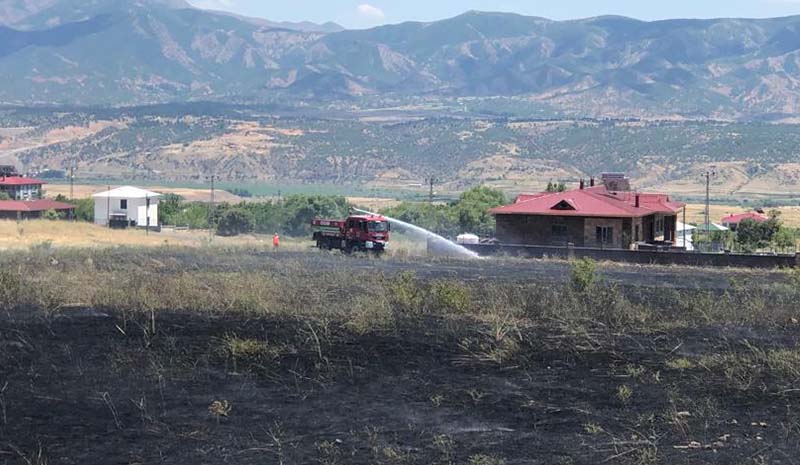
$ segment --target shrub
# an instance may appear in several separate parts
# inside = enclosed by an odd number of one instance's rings
[[[79,221],[90,222],[94,222],[94,199],[90,198],[80,199],[72,202],[75,206],[75,218]]]
[[[253,220],[250,214],[245,210],[236,208],[227,210],[220,215],[217,226],[217,234],[221,236],[234,236],[251,232],[253,231]]]
[[[350,303],[344,323],[345,327],[350,330],[359,335],[365,335],[380,332],[391,328],[394,322],[394,315],[389,304],[384,298],[377,296],[359,295]]]
[[[460,313],[466,312],[471,307],[472,301],[472,294],[470,289],[467,285],[460,281],[450,280],[440,280],[433,283],[431,290],[431,302],[435,309],[441,311],[450,311]]]
[[[48,209],[42,213],[42,219],[53,221],[61,219],[60,218],[60,216],[58,212],[52,209]]]
[[[576,291],[582,292],[586,292],[592,289],[597,282],[597,264],[593,259],[586,257],[582,258],[582,259],[571,262],[570,279],[571,284]]]

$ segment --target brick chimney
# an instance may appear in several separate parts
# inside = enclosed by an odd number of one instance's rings
[[[596,178],[592,177],[590,179],[590,187],[594,187],[595,185],[595,179]]]
[[[635,207],[638,208],[640,207],[640,194],[637,193],[635,196]]]
[[[581,178],[579,184],[579,189],[582,190],[585,188],[585,182],[583,178]]]

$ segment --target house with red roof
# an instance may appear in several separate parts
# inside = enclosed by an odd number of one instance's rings
[[[719,222],[726,227],[733,231],[735,231],[740,223],[745,220],[751,220],[757,222],[766,222],[769,218],[768,216],[758,212],[752,211],[754,212],[750,212],[739,214],[732,214],[725,217]]]
[[[21,219],[40,218],[45,211],[53,210],[67,216],[76,208],[70,204],[42,198],[42,187],[46,182],[36,179],[13,174],[0,176],[0,192],[5,193],[10,200],[0,200],[0,219]]]
[[[634,244],[656,244],[675,245],[676,239],[677,216],[686,204],[672,201],[667,194],[634,192],[629,190],[611,190],[617,187],[617,183],[585,187],[581,180],[581,187],[575,190],[553,193],[521,194],[513,204],[490,210],[496,219],[496,239],[505,244],[563,246],[570,244],[576,247],[629,248]]]

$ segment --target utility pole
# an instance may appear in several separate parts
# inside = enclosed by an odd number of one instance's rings
[[[433,202],[434,194],[434,184],[439,181],[436,177],[432,176],[425,180],[427,181],[425,182],[429,184],[429,201],[432,205]]]
[[[145,196],[146,202],[146,236],[149,236],[150,222],[150,203],[149,194],[146,194],[146,198]]]
[[[70,166],[69,170],[70,188],[70,201],[74,200],[74,196],[73,198],[74,192],[74,165]]]
[[[70,202],[74,202],[74,169],[76,168],[72,164],[69,169],[70,191],[69,198]],[[74,216],[74,208],[70,210],[70,221],[74,221],[75,217]]]
[[[703,175],[705,179],[706,185],[705,213],[705,232],[707,241],[710,245],[710,237],[711,239],[710,230],[710,179],[716,174],[713,169],[709,169]]]
[[[210,194],[209,206],[208,211],[208,223],[209,233],[212,238],[214,234],[213,229],[213,218],[212,218],[215,200],[215,180],[216,176],[212,173],[210,176],[211,187]]]
[[[111,197],[110,193],[111,189],[109,184],[107,187],[107,224],[106,226],[110,228],[110,203]]]

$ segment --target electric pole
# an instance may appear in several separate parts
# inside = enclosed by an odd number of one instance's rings
[[[703,175],[705,179],[706,187],[705,212],[705,228],[706,238],[710,245],[710,237],[711,239],[710,230],[710,179],[716,174],[713,169],[709,169]]]
[[[210,177],[211,186],[210,193],[208,212],[208,226],[211,238],[213,238],[213,213],[215,198],[215,178],[216,178],[215,174],[211,174]]]
[[[149,194],[146,194],[145,198],[146,202],[146,236],[149,236],[150,224],[150,201]]]
[[[429,201],[432,205],[433,202],[434,194],[434,184],[439,181],[436,177],[432,176],[427,179],[426,178],[426,183],[429,184]]]
[[[70,166],[69,170],[70,188],[70,201],[74,200],[74,165]]]
[[[74,202],[74,169],[76,168],[72,164],[69,169],[69,179],[70,185],[69,198],[70,202]],[[70,210],[70,221],[74,221],[75,217],[74,215],[75,211],[73,205],[73,209]]]

